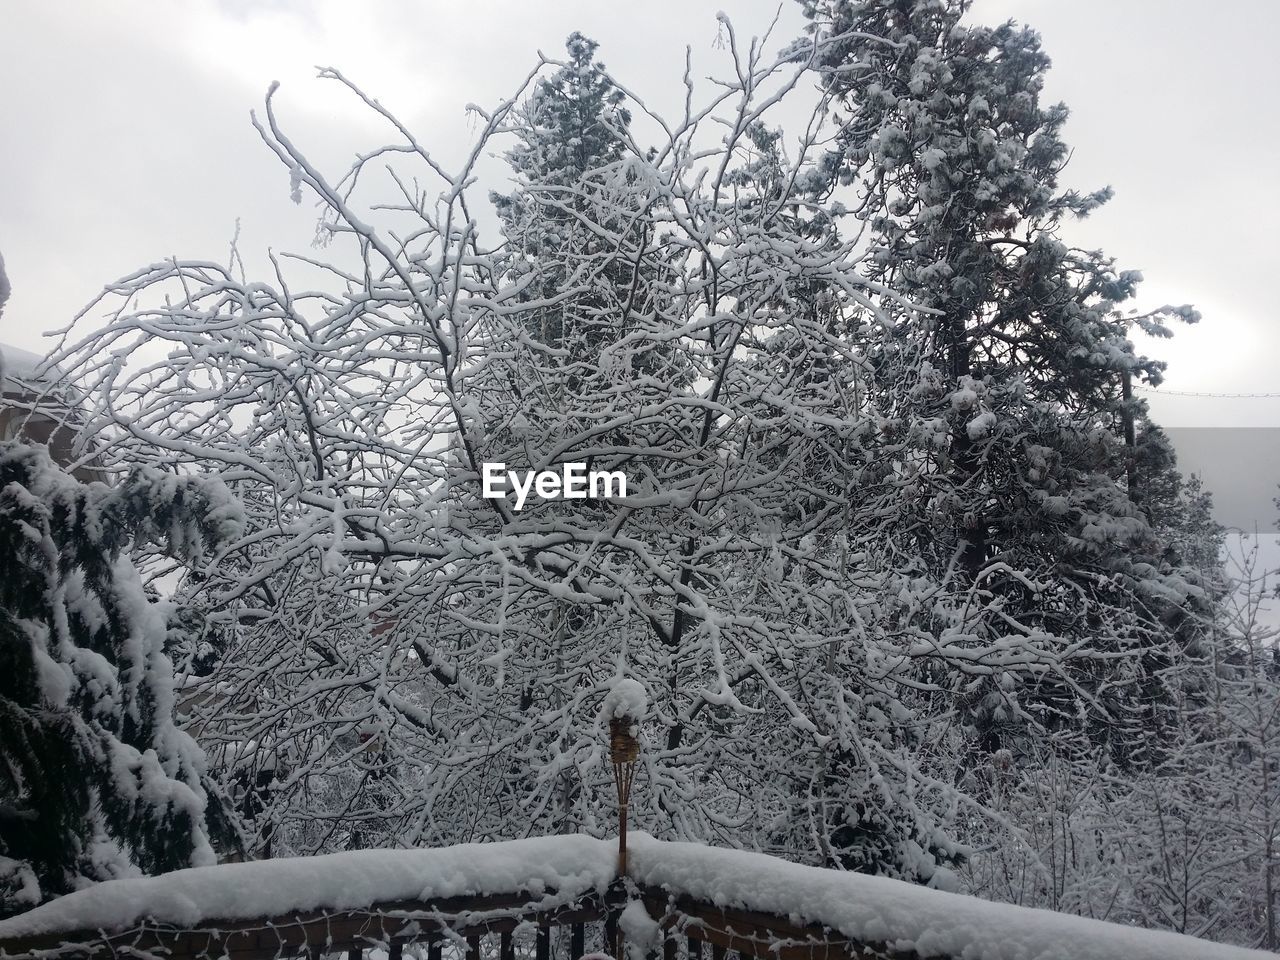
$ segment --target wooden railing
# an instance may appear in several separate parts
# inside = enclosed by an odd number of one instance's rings
[[[912,959],[914,954],[891,951],[880,945],[855,943],[823,927],[798,925],[784,918],[743,910],[729,909],[619,882],[603,896],[592,896],[557,905],[553,893],[532,902],[527,894],[445,898],[436,901],[383,903],[356,910],[302,912],[253,920],[207,921],[189,930],[149,922],[124,931],[83,931],[0,942],[0,956],[7,958],[70,958],[163,957],[171,959],[273,960],[292,957],[314,960],[345,955],[345,960],[369,960],[369,951],[384,950],[388,960],[403,960],[406,952],[425,960],[576,960],[595,952],[615,956],[620,912],[628,902],[639,900],[662,931],[660,944],[646,947],[645,954],[656,960],[730,960],[748,957],[784,960],[845,960],[849,958]]]

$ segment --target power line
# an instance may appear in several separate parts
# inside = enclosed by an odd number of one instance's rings
[[[1135,387],[1141,392],[1155,395],[1189,397],[1210,398],[1255,399],[1280,399],[1280,392],[1265,393],[1261,392],[1250,393],[1246,392],[1230,393],[1181,391],[1157,389],[1142,387]]]

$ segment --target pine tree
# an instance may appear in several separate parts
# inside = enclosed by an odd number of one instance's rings
[[[618,177],[630,120],[622,92],[613,85],[602,64],[594,60],[597,44],[575,32],[565,42],[569,61],[551,76],[539,81],[523,111],[518,129],[519,143],[506,155],[518,187],[511,195],[491,195],[512,254],[509,269],[513,277],[523,279],[525,300],[547,302],[524,317],[530,337],[551,348],[563,350],[570,364],[580,367],[577,380],[586,375],[602,344],[615,337],[627,318],[621,315],[631,274],[615,247],[629,238],[609,235],[626,228],[617,214],[599,216],[608,206],[610,186]]]
[[[1185,616],[1203,594],[1166,555],[1166,545],[1143,506],[1132,427],[1146,407],[1132,398],[1131,381],[1159,382],[1163,364],[1137,353],[1128,335],[1135,326],[1165,336],[1170,318],[1197,319],[1189,307],[1168,307],[1140,316],[1122,311],[1142,278],[1098,252],[1071,248],[1060,235],[1067,218],[1086,216],[1109,197],[1109,190],[1083,194],[1059,184],[1069,151],[1061,136],[1068,110],[1040,100],[1048,60],[1034,31],[1008,23],[992,28],[962,23],[968,4],[959,0],[806,0],[805,9],[824,43],[820,69],[825,90],[846,108],[837,144],[809,186],[816,196],[855,196],[850,205],[869,223],[870,274],[918,305],[849,331],[874,367],[898,505],[886,512],[885,534],[924,560],[930,578],[956,593],[975,592],[962,622],[936,623],[929,629],[979,639],[1006,635],[1067,650],[1102,640],[1121,661],[1080,660],[1070,676],[1042,676],[1020,697],[1027,677],[991,675],[971,680],[959,694],[974,727],[978,754],[1015,746],[1029,718],[1047,733],[1074,727],[1083,711],[1095,716],[1090,749],[1103,745],[1128,762],[1141,760],[1147,742],[1132,704],[1148,700],[1169,623]]]
[[[119,486],[77,482],[54,464],[42,448],[8,442],[0,444],[0,777],[0,910],[13,910],[74,888],[80,882],[138,870],[150,873],[214,861],[210,838],[227,827],[220,798],[208,789],[203,753],[174,723],[175,692],[171,665],[165,647],[180,611],[146,591],[129,551],[159,548],[184,562],[197,562],[240,528],[239,510],[220,483],[147,471],[135,473]]]

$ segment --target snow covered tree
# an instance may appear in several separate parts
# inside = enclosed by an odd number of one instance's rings
[[[1197,629],[1197,586],[1163,548],[1187,532],[1155,433],[1124,429],[1140,413],[1123,380],[1160,374],[1127,343],[1131,324],[1162,321],[1117,314],[1137,279],[1057,240],[1058,219],[1096,202],[1056,189],[1061,117],[1035,101],[1044,60],[1029,35],[1009,28],[964,32],[947,6],[862,4],[835,9],[841,19],[773,62],[723,20],[734,67],[703,104],[691,92],[682,116],[665,121],[601,67],[588,40],[571,37],[566,62],[540,62],[515,96],[478,116],[476,144],[460,170],[445,170],[406,126],[334,70],[322,70],[388,124],[394,139],[331,180],[281,128],[271,93],[257,129],[297,187],[318,197],[333,261],[302,257],[308,285],[290,284],[284,258],[266,281],[204,259],[153,264],[112,285],[104,324],[80,317],[56,358],[92,397],[94,435],[108,461],[216,469],[246,507],[246,532],[176,590],[204,632],[181,648],[191,687],[185,719],[249,818],[253,853],[310,852],[373,844],[428,844],[613,826],[602,702],[619,675],[641,681],[651,705],[633,810],[642,827],[663,836],[727,843],[944,886],[999,789],[992,771],[1065,769],[1061,782],[1089,782],[1088,760],[1138,765],[1149,692],[1181,631]],[[484,463],[539,470],[576,462],[629,474],[627,497],[524,501],[481,496]],[[473,187],[477,156],[502,144],[514,170],[510,194],[490,194],[504,242],[486,246]],[[769,125],[787,97],[809,97],[798,140]],[[628,116],[646,113],[658,142],[638,144]],[[897,18],[919,16],[909,40]],[[863,81],[881,75],[889,97]]]
[[[1280,631],[1268,623],[1264,605],[1274,596],[1277,571],[1262,567],[1257,541],[1240,535],[1229,543],[1225,573],[1229,589],[1216,625],[1223,640],[1212,649],[1215,682],[1202,693],[1200,713],[1206,717],[1195,763],[1198,793],[1207,793],[1215,803],[1196,811],[1201,828],[1215,829],[1209,856],[1220,883],[1202,924],[1216,936],[1274,951],[1280,944],[1280,846],[1280,664]]]
[[[1261,569],[1257,547],[1247,537],[1229,536],[1211,519],[1211,503],[1194,478],[1184,482],[1169,465],[1170,449],[1159,429],[1152,427],[1137,440],[1145,509],[1177,560],[1198,570],[1209,599],[1208,612],[1168,622],[1160,671],[1161,705],[1150,728],[1154,746],[1144,764],[1120,765],[1103,750],[1064,754],[1052,740],[1037,745],[1035,754],[1015,764],[1007,753],[981,772],[995,829],[964,872],[969,889],[979,895],[1247,945],[1274,948],[1275,837],[1278,791],[1275,735],[1280,716],[1274,628],[1267,628],[1263,608],[1274,572]]]
[[[270,101],[259,131],[299,184],[321,198],[326,236],[351,245],[364,267],[329,264],[332,290],[295,295],[284,281],[248,282],[218,263],[180,260],[143,269],[112,288],[137,304],[66,344],[57,360],[85,383],[108,460],[215,467],[246,506],[247,532],[209,569],[179,587],[212,630],[188,659],[199,671],[187,716],[227,784],[252,784],[253,850],[305,852],[368,843],[437,843],[541,831],[610,829],[612,806],[599,705],[616,674],[640,679],[652,698],[637,815],[656,834],[752,845],[797,857],[941,882],[938,866],[957,851],[945,829],[958,804],[944,761],[951,712],[916,709],[939,689],[920,673],[951,656],[897,630],[904,610],[929,601],[879,577],[876,531],[851,532],[851,503],[873,434],[863,363],[840,334],[850,312],[881,316],[897,295],[863,281],[857,240],[813,227],[830,213],[794,200],[793,186],[812,165],[823,108],[791,156],[764,118],[808,73],[738,41],[725,21],[737,64],[734,78],[662,130],[655,149],[633,142],[612,80],[599,73],[585,42],[570,42],[570,62],[540,65],[523,92],[486,113],[468,165],[450,173],[372,98],[364,102],[391,124],[399,142],[365,154],[347,176],[331,183],[281,130]],[[626,499],[514,503],[480,497],[481,464],[497,460],[537,468],[576,460],[629,473]],[[506,132],[515,136],[516,193],[497,201],[508,243],[486,249],[467,192],[477,154]],[[585,89],[590,156],[576,168],[553,150],[544,128]],[[394,203],[364,200],[378,163],[391,156]],[[164,364],[148,363],[143,345],[167,344]],[[441,189],[412,188],[414,163]],[[107,349],[120,359],[113,373],[95,364]]]
[[[625,183],[627,167],[619,165],[625,154],[630,115],[623,105],[624,96],[594,57],[597,44],[575,32],[566,43],[568,59],[552,76],[541,79],[513,123],[519,140],[506,156],[518,184],[515,193],[491,196],[513,256],[506,266],[514,279],[522,280],[522,298],[543,304],[528,311],[529,335],[550,348],[560,348],[587,372],[594,364],[601,341],[625,327],[628,318],[621,316],[631,279],[625,259],[612,255],[602,262],[601,254],[611,254],[608,232],[594,228],[601,219],[606,230],[617,233],[622,223],[609,186]],[[558,294],[567,288],[575,292],[567,298]]]
[[[1064,652],[1098,644],[1099,658],[1084,657],[1071,669],[1030,681],[1023,671],[978,678],[958,692],[975,734],[977,756],[1019,746],[1019,739],[1075,729],[1083,716],[1091,718],[1086,750],[1103,747],[1125,762],[1143,762],[1148,742],[1145,735],[1169,623],[1193,621],[1204,596],[1189,567],[1172,561],[1140,498],[1132,424],[1146,409],[1130,395],[1133,379],[1158,384],[1163,364],[1136,353],[1128,335],[1135,326],[1164,337],[1170,318],[1197,319],[1188,307],[1168,307],[1141,315],[1121,311],[1141,280],[1100,253],[1072,248],[1059,236],[1065,218],[1085,216],[1108,198],[1108,190],[1084,195],[1059,185],[1069,150],[1060,135],[1068,110],[1039,100],[1049,62],[1034,31],[1009,23],[991,28],[962,22],[969,5],[959,0],[810,0],[804,5],[822,45],[820,76],[842,106],[838,143],[806,185],[814,198],[840,196],[869,227],[868,273],[923,310],[896,310],[888,324],[869,319],[850,332],[873,366],[884,433],[895,449],[894,506],[885,508],[885,532],[905,555],[919,557],[929,578],[972,597],[960,621],[928,628],[961,644],[1009,630]]]
[[[53,464],[42,447],[0,442],[0,769],[0,910],[12,911],[94,880],[141,870],[149,873],[214,861],[210,837],[228,827],[221,799],[206,777],[204,756],[194,741],[174,725],[175,688],[166,645],[173,641],[176,609],[147,589],[130,553],[140,550],[161,551],[183,564],[200,564],[241,531],[239,509],[219,482],[143,469],[117,486],[78,482]]]

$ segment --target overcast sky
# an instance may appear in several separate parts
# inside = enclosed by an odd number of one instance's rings
[[[273,79],[281,81],[280,112],[295,141],[332,171],[355,152],[386,140],[385,132],[332,83],[315,79],[315,64],[336,66],[402,116],[446,163],[458,157],[473,133],[463,108],[469,101],[490,106],[514,90],[541,50],[556,56],[574,28],[600,41],[600,56],[620,79],[672,113],[680,100],[684,45],[691,45],[697,74],[717,73],[726,63],[715,14],[723,6],[742,35],[762,33],[777,15],[773,50],[801,32],[798,5],[757,0],[651,0],[642,4],[579,0],[314,0],[113,0],[109,3],[4,0],[0,39],[0,244],[15,292],[0,327],[0,340],[44,353],[40,332],[61,325],[106,282],[167,255],[224,259],[238,217],[241,249],[252,272],[266,249],[307,251],[314,232],[314,209],[290,203],[287,173],[259,141],[247,118]],[[1280,205],[1280,73],[1273,47],[1280,28],[1280,2],[1246,0],[977,0],[974,17],[991,23],[1011,16],[1039,28],[1055,65],[1047,86],[1074,111],[1066,136],[1076,150],[1067,177],[1073,187],[1114,186],[1117,199],[1068,235],[1073,242],[1104,249],[1147,277],[1141,304],[1195,302],[1206,319],[1153,350],[1170,362],[1167,390],[1279,393],[1280,326],[1274,315]],[[1280,401],[1163,397],[1152,400],[1157,419],[1173,426],[1280,426]]]

